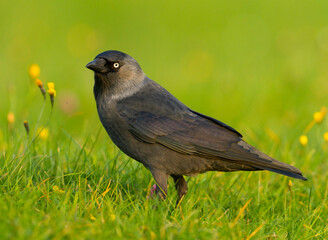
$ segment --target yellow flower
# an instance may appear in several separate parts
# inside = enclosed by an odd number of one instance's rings
[[[59,188],[58,186],[54,185],[53,188],[52,188],[55,193],[60,193],[61,194],[66,192],[60,189]]]
[[[35,64],[32,64],[29,68],[29,74],[32,79],[34,79],[38,77],[39,77],[40,73],[40,69],[39,65]]]
[[[322,107],[320,112],[315,112],[313,116],[314,120],[316,123],[320,123],[322,122],[324,118],[327,113],[327,109],[324,107]]]
[[[10,112],[9,112],[7,116],[7,119],[8,123],[12,124],[13,123],[15,122],[15,117],[14,113]]]
[[[36,84],[38,87],[42,87],[43,85],[42,81],[40,79],[36,78],[35,80]]]
[[[150,232],[151,240],[156,239],[156,234],[152,231]]]
[[[327,143],[328,141],[328,132],[325,132],[324,135],[324,139]]]
[[[299,140],[301,144],[301,145],[306,146],[308,142],[308,137],[305,135],[301,135],[303,136],[300,136]]]
[[[90,219],[93,221],[97,220],[96,219],[91,213],[90,215]]]
[[[110,217],[111,221],[114,221],[116,218],[117,217],[113,214],[111,214]]]
[[[29,125],[27,120],[26,119],[23,123],[25,129],[27,134],[29,134]]]
[[[315,122],[317,123],[321,123],[323,121],[324,115],[323,116],[322,112],[315,112],[313,116]]]
[[[56,91],[54,87],[56,85],[52,82],[49,82],[48,85],[48,92],[49,94],[52,107],[53,107],[54,103],[54,98],[56,95]]]
[[[48,92],[50,96],[54,96],[55,98],[56,95],[56,91],[54,86],[55,86],[53,82],[49,82],[47,85],[48,85]]]
[[[44,98],[45,101],[46,98],[46,91],[43,86],[43,84],[41,80],[37,78],[36,80],[35,78],[36,85],[39,87]]]
[[[49,129],[47,128],[43,128],[42,130],[40,127],[38,131],[41,133],[39,133],[39,137],[43,140],[44,140],[48,139],[49,135]]]
[[[55,86],[53,82],[50,82],[47,84],[49,89],[54,89],[54,85]]]
[[[288,185],[290,192],[292,189],[292,185],[293,185],[291,180],[288,181]]]

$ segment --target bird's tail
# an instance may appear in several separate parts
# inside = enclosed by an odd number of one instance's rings
[[[266,170],[274,172],[281,174],[298,179],[307,180],[302,174],[300,170],[288,164],[278,161],[263,153],[254,147],[248,144],[245,141],[241,140],[237,143],[234,143],[229,150],[229,156],[230,160],[243,165],[247,165],[254,168],[258,170]]]
[[[308,179],[306,178],[302,175],[302,174],[300,170],[294,167],[293,168],[298,171],[296,171],[286,170],[277,169],[268,167],[263,167],[260,169],[265,170],[266,170],[274,172],[287,176],[306,181]],[[288,165],[291,167],[293,166]]]

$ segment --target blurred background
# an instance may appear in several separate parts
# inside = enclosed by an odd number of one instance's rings
[[[1,31],[0,46],[0,97],[0,126],[6,125],[8,112],[14,112],[16,128],[24,131],[22,122],[28,119],[32,127],[36,119],[43,101],[39,90],[28,74],[28,67],[35,62],[41,67],[40,79],[44,82],[54,82],[57,91],[53,119],[50,124],[50,131],[59,135],[63,130],[82,142],[85,137],[96,133],[100,127],[93,95],[93,73],[84,66],[99,53],[109,49],[119,50],[129,54],[137,60],[148,77],[158,82],[192,109],[217,118],[241,131],[249,142],[256,142],[259,148],[262,141],[271,141],[267,135],[276,136],[298,142],[299,135],[311,120],[313,112],[328,104],[328,1],[317,1],[303,0],[281,1],[244,0],[224,1],[106,1],[15,1],[0,0],[0,27]],[[103,132],[101,138],[108,138]]]
[[[90,1],[0,0],[0,239],[100,239],[121,239],[128,235],[132,238],[156,239],[163,235],[168,239],[241,239],[249,239],[257,232],[256,239],[327,239],[328,154],[328,120],[326,116],[328,105],[328,0],[205,0],[201,1],[185,0],[120,1],[104,0]],[[134,57],[139,63],[147,76],[159,83],[192,109],[220,120],[241,132],[245,140],[275,158],[298,167],[310,181],[302,182],[265,171],[261,173],[240,172],[231,174],[214,172],[187,179],[189,188],[188,194],[181,207],[173,209],[175,198],[174,185],[170,182],[168,204],[160,205],[148,198],[154,181],[149,171],[120,152],[108,138],[98,118],[93,92],[94,75],[84,66],[98,54],[107,50],[120,50]],[[39,78],[47,91],[47,83],[53,82],[56,93],[52,115],[48,93],[45,103],[39,88],[29,72],[31,64],[40,68]],[[23,121],[28,121],[31,133],[25,134]]]

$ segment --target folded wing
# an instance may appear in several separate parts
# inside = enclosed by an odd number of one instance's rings
[[[134,137],[140,141],[148,143],[158,143],[174,151],[184,154],[199,156],[205,158],[218,159],[242,165],[247,165],[257,170],[269,170],[296,178],[305,179],[299,170],[287,164],[278,161],[266,155],[245,142],[241,138],[241,134],[229,126],[217,120],[189,109],[173,96],[158,85],[154,83],[150,83],[134,95],[121,101],[117,105],[118,111],[129,125],[129,130]]]

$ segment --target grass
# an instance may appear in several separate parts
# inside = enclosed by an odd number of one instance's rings
[[[313,118],[313,113],[328,105],[327,41],[328,37],[328,4],[324,1],[277,1],[273,2],[253,1],[206,1],[200,6],[198,1],[98,1],[97,4],[85,1],[70,1],[62,5],[56,2],[33,0],[15,5],[5,1],[0,2],[0,9],[7,9],[0,16],[1,39],[0,44],[1,99],[0,104],[0,239],[9,239],[213,239],[328,239],[328,183],[328,143],[324,141],[323,134],[328,131],[328,118],[316,125],[307,133],[308,143],[303,147],[298,140]],[[309,180],[305,182],[269,172],[243,172],[227,173],[211,172],[186,179],[190,190],[179,207],[175,208],[176,193],[171,178],[168,199],[163,202],[149,196],[154,180],[145,168],[118,150],[109,139],[99,122],[92,93],[92,74],[83,67],[100,52],[109,49],[123,50],[136,58],[148,76],[161,84],[194,110],[213,116],[239,130],[247,141],[275,158],[298,167]],[[57,94],[52,112],[48,95],[45,104],[36,83],[28,77],[27,70],[32,63],[40,64],[42,83],[54,82]],[[26,134],[23,124],[27,119],[31,134]],[[8,121],[7,114],[13,112],[15,119]],[[42,127],[49,131],[38,135]],[[38,137],[32,142],[34,130]]]
[[[169,198],[164,202],[150,196],[150,190],[154,182],[149,172],[140,164],[126,156],[110,143],[102,127],[88,135],[82,130],[79,140],[70,135],[69,131],[58,127],[56,121],[56,110],[52,113],[50,101],[34,103],[40,107],[40,114],[35,114],[36,133],[25,135],[23,127],[19,128],[16,123],[8,122],[2,137],[0,164],[0,223],[0,231],[3,239],[60,239],[64,238],[95,239],[113,238],[182,239],[198,238],[203,239],[248,239],[252,238],[267,239],[305,239],[318,238],[324,239],[328,236],[327,219],[327,164],[324,160],[328,150],[328,146],[320,135],[327,126],[327,121],[323,124],[314,126],[309,135],[310,143],[303,147],[298,141],[292,142],[289,135],[280,138],[272,130],[265,136],[268,140],[260,147],[267,148],[273,142],[271,153],[277,158],[298,166],[310,180],[305,182],[268,172],[206,173],[193,178],[187,178],[189,191],[179,208],[175,207],[176,193],[171,179],[169,187]],[[261,136],[263,129],[258,133],[247,133],[255,138],[255,145],[261,145],[256,139],[256,135]],[[50,135],[39,134],[45,123]]]

